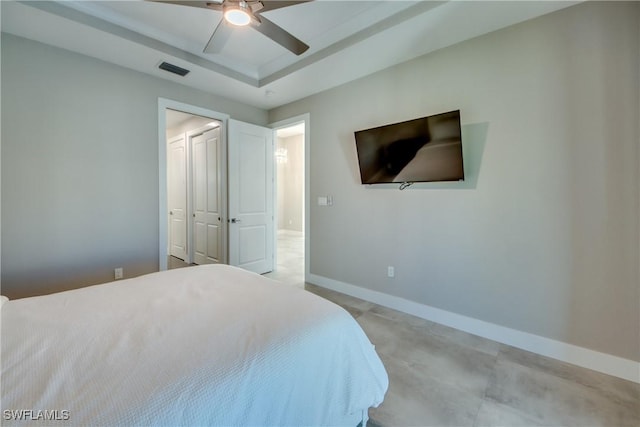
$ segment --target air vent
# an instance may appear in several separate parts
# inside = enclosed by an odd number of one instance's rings
[[[159,66],[160,69],[176,74],[182,76],[184,76],[190,72],[190,70],[185,69],[172,64],[166,62],[162,62]]]

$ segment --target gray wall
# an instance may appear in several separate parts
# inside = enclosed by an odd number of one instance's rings
[[[639,126],[640,4],[615,2],[582,4],[445,49],[269,112],[271,122],[310,112],[310,273],[334,280],[401,297],[441,309],[640,362],[639,196],[640,192]],[[467,181],[461,184],[420,184],[401,192],[393,187],[368,187],[360,184],[353,131],[447,111],[461,109]],[[319,195],[333,195],[333,207],[318,207],[314,202]],[[396,278],[386,278],[387,265],[395,266]]]
[[[267,112],[259,109],[87,57],[2,33],[2,249],[2,293],[12,298],[50,292],[113,280],[113,268],[124,267],[125,278],[158,270],[158,96],[228,114],[237,119],[258,124],[266,124]]]

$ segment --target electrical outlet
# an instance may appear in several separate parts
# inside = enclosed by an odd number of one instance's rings
[[[123,279],[123,268],[119,267],[121,268],[115,268],[114,272],[114,276],[115,280]]]
[[[395,270],[393,266],[388,266],[387,273],[388,277],[391,278],[395,277]]]

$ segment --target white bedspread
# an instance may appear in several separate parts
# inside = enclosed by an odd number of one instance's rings
[[[373,347],[355,320],[340,307],[306,291],[280,284],[255,274],[224,265],[213,265],[174,270],[61,293],[6,302],[1,309],[2,425],[212,425],[293,426],[328,425],[362,419],[363,410],[381,403],[388,385],[387,374]],[[27,421],[14,421],[20,412]]]

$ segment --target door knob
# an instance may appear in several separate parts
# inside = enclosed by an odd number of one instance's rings
[[[241,222],[241,220],[236,218],[231,218],[231,223],[237,223]]]

